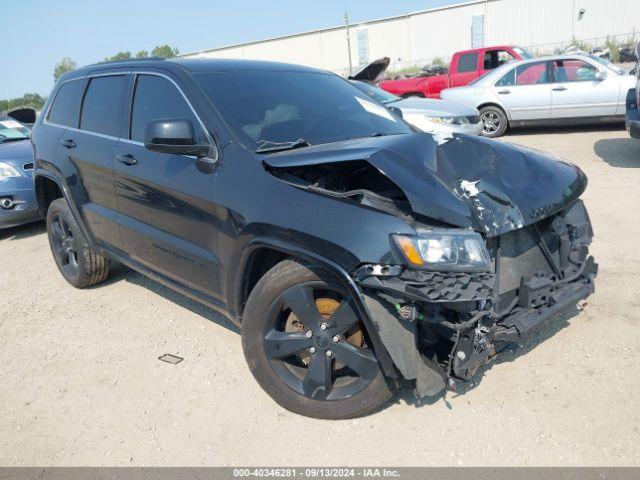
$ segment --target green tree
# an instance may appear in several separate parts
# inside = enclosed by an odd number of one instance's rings
[[[56,64],[54,71],[54,80],[57,81],[62,75],[66,73],[74,70],[77,68],[77,64],[72,59],[68,57],[64,57],[61,61]]]
[[[36,110],[41,110],[44,104],[46,99],[40,95],[36,93],[26,93],[21,97],[12,99],[0,100],[0,112],[5,112],[13,110],[17,108],[21,108],[25,107],[32,108]]]
[[[167,59],[170,58],[174,58],[179,55],[179,51],[177,48],[173,48],[166,44],[165,45],[157,46],[152,50],[151,55],[153,57],[159,57]]]
[[[149,54],[147,50],[142,50],[138,52],[137,52],[135,56],[135,58],[145,58],[149,57]]]
[[[106,57],[104,61],[116,61],[129,60],[133,57],[129,51],[122,51],[124,52],[119,52],[116,54],[110,57]]]

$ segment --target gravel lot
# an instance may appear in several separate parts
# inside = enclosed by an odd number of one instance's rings
[[[102,466],[203,465],[493,465],[640,465],[640,384],[637,380],[640,337],[640,141],[632,141],[619,126],[602,128],[520,131],[505,140],[545,150],[576,163],[587,173],[590,183],[584,197],[597,235],[591,251],[601,266],[596,291],[582,311],[571,313],[546,324],[535,335],[483,371],[479,384],[460,395],[450,395],[431,404],[417,405],[407,393],[383,411],[369,418],[337,422],[313,420],[284,411],[260,390],[246,366],[236,329],[215,313],[121,266],[103,286],[80,291],[66,284],[56,270],[41,223],[0,232],[0,465]],[[157,361],[164,352],[186,357],[178,366]]]

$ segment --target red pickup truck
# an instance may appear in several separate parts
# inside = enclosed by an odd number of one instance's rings
[[[440,93],[443,89],[467,85],[473,80],[483,75],[489,71],[509,61],[532,58],[531,54],[523,48],[514,46],[495,46],[458,52],[453,55],[449,72],[441,75],[416,77],[404,79],[383,81],[379,83],[379,87],[393,94],[404,97],[417,96],[432,98],[440,98]]]

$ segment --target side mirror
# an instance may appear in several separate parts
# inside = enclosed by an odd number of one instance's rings
[[[401,118],[403,118],[403,114],[401,109],[397,107],[391,106],[389,107],[387,107],[387,109],[398,117]]]
[[[193,124],[189,119],[164,119],[152,121],[147,125],[145,132],[145,148],[151,151],[162,153],[203,157],[209,153],[211,146],[207,144],[199,144],[197,138]]]
[[[603,70],[600,70],[596,72],[594,79],[597,81],[601,81],[606,79],[607,77],[607,72]]]

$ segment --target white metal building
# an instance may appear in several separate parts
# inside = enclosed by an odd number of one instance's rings
[[[640,40],[640,0],[475,0],[446,7],[436,8],[388,18],[353,24],[348,29],[351,48],[351,61],[354,70],[374,59],[386,56],[391,58],[393,69],[430,63],[436,56],[447,62],[453,53],[460,50],[482,46],[506,44],[524,46],[538,53],[550,53],[571,43],[574,38],[594,46],[602,45],[608,35],[623,43]],[[308,65],[342,74],[349,72],[349,53],[347,38],[347,27],[341,26],[186,54],[182,57],[261,59]]]

